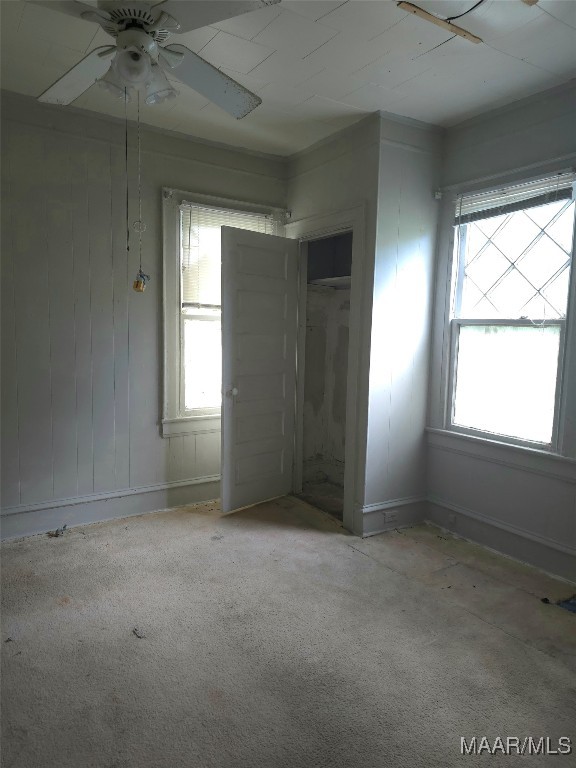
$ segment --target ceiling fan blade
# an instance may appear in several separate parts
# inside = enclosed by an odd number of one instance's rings
[[[104,46],[95,49],[46,90],[37,100],[43,102],[64,105],[68,105],[77,98],[92,85],[98,79],[104,75],[110,66],[110,60],[116,52],[116,46]]]
[[[78,0],[29,0],[34,4],[70,15],[79,18],[99,23],[97,17],[100,17],[102,21],[108,21],[111,15],[106,11]]]
[[[270,5],[280,2],[280,0],[216,0],[189,0],[189,2],[181,2],[181,0],[166,0],[154,6],[154,10],[161,11],[167,13],[179,22],[179,27],[176,32],[183,33],[200,28]]]
[[[170,73],[174,75],[185,84],[201,94],[234,117],[241,119],[258,106],[262,100],[243,86],[182,45],[165,46],[167,51],[182,54],[182,59]],[[160,48],[160,57],[164,49]]]

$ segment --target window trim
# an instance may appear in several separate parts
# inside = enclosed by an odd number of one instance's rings
[[[162,412],[160,422],[161,436],[165,438],[184,435],[220,431],[221,423],[221,408],[203,408],[184,411],[183,326],[181,306],[180,253],[180,206],[187,203],[270,216],[285,224],[285,210],[252,202],[191,192],[163,186],[162,191],[163,261],[163,329]]]
[[[484,319],[470,319],[456,317],[461,291],[460,249],[455,253],[456,228],[454,224],[458,213],[458,202],[462,195],[470,194],[516,186],[525,182],[517,178],[507,184],[500,183],[484,189],[475,186],[452,188],[450,198],[446,201],[441,221],[446,228],[444,237],[440,236],[440,243],[447,247],[446,278],[443,294],[444,308],[440,395],[442,399],[440,406],[441,419],[440,426],[446,433],[470,437],[493,443],[508,445],[565,457],[576,457],[576,443],[573,434],[567,435],[569,421],[576,413],[574,405],[570,406],[568,390],[576,384],[576,356],[570,348],[576,341],[576,271],[574,264],[576,253],[576,217],[573,232],[573,242],[566,313],[565,317],[544,322],[561,327],[554,407],[554,418],[551,442],[547,444],[464,427],[453,423],[455,392],[458,330],[461,325],[485,324],[499,324],[507,326],[522,325],[529,326],[533,324],[530,320]],[[562,169],[550,173],[575,173],[574,169]],[[529,183],[535,177],[524,179]],[[430,428],[434,428],[433,416]],[[431,408],[435,407],[432,399]]]

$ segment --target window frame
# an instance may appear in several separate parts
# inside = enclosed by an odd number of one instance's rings
[[[167,438],[182,435],[220,431],[221,421],[221,407],[210,407],[185,410],[184,367],[184,319],[182,309],[182,289],[180,255],[180,206],[186,203],[271,216],[283,225],[285,221],[285,210],[250,202],[164,187],[162,191],[163,260],[163,387],[160,427],[161,436]]]
[[[496,187],[481,189],[459,190],[452,198],[448,212],[451,229],[447,242],[449,249],[447,284],[448,305],[446,315],[447,342],[445,353],[447,357],[444,367],[445,374],[443,416],[443,429],[451,433],[559,455],[566,454],[564,427],[568,420],[567,381],[570,375],[570,360],[569,337],[574,337],[574,316],[576,312],[576,270],[574,264],[576,245],[576,215],[574,221],[571,259],[569,268],[569,285],[565,317],[546,320],[536,320],[513,318],[471,318],[459,317],[464,275],[462,267],[463,241],[460,248],[456,249],[457,227],[453,223],[458,217],[458,201],[464,195],[505,188],[507,185],[500,184]],[[485,325],[501,325],[507,327],[534,327],[534,323],[560,327],[560,333],[551,441],[547,443],[529,440],[460,425],[454,422],[457,366],[460,329],[464,326]],[[524,182],[516,179],[509,186],[517,186]]]

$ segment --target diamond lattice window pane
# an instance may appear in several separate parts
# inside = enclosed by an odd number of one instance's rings
[[[478,257],[467,266],[466,273],[480,289],[484,292],[488,291],[494,284],[506,271],[511,265],[495,246],[489,245]]]
[[[516,268],[533,284],[536,289],[540,289],[559,269],[567,263],[568,257],[566,253],[550,238],[545,233],[538,241],[521,259],[516,262]]]
[[[561,214],[557,220],[546,229],[547,234],[568,254],[572,252],[573,242],[574,216],[574,206],[567,202],[565,211]]]
[[[502,317],[516,318],[521,316],[521,309],[531,297],[535,294],[535,290],[528,282],[518,271],[514,269],[489,293],[489,298],[496,308]]]
[[[542,294],[550,303],[554,308],[560,317],[564,317],[566,314],[569,285],[569,270],[567,267],[552,283],[542,290]]]
[[[482,325],[484,326],[462,326],[459,335],[454,417],[454,423],[461,426],[501,435],[544,443],[550,443],[552,435],[560,330],[556,325],[539,328]]]
[[[560,200],[560,201],[549,203],[539,206],[529,208],[525,210],[526,215],[542,229],[544,229],[558,213],[562,209],[566,202],[565,200]]]
[[[476,226],[478,226],[481,232],[487,237],[492,237],[493,235],[506,219],[506,215],[500,215],[498,216],[493,216],[486,219],[481,219],[476,222]]]
[[[466,240],[465,265],[467,265],[478,255],[481,250],[489,241],[487,236],[483,234],[481,230],[475,223],[470,223],[466,229]]]
[[[479,319],[487,318],[492,319],[497,319],[501,317],[501,314],[495,306],[485,297],[474,307],[475,308],[470,318]]]
[[[528,247],[539,234],[541,230],[534,222],[521,211],[513,214],[499,231],[493,237],[492,242],[505,254],[508,259],[515,261]]]
[[[478,306],[484,295],[474,284],[471,280],[466,280],[463,288],[460,311],[461,314],[466,317],[483,317],[486,315],[478,314],[481,311]]]
[[[554,312],[550,304],[540,294],[536,294],[531,300],[520,309],[521,317],[524,317],[534,321],[540,321],[546,319],[557,319],[559,316],[557,312]]]

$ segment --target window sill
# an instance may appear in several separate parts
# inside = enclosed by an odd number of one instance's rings
[[[168,438],[181,435],[220,432],[221,426],[221,419],[220,415],[207,415],[205,416],[193,416],[170,419],[163,419],[161,423],[161,437]]]
[[[466,434],[451,430],[428,427],[426,431],[428,436],[428,445],[442,450],[461,454],[527,471],[534,472],[559,479],[571,483],[576,483],[576,459],[555,453],[537,449],[532,447],[518,445]]]

